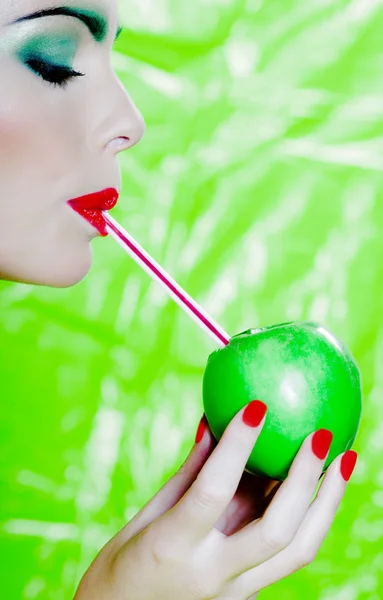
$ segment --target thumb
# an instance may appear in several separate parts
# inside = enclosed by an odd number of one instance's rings
[[[197,429],[197,437],[201,438],[199,442],[195,442],[188,456],[177,472],[173,475],[148,503],[133,518],[118,535],[119,541],[123,543],[142,532],[147,527],[157,519],[172,508],[183,496],[193,483],[208,458],[217,444],[208,424],[204,414]]]

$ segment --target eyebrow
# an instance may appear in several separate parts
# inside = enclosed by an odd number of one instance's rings
[[[108,21],[100,14],[94,11],[75,7],[59,6],[37,11],[28,15],[19,18],[9,24],[17,23],[23,21],[41,18],[44,17],[61,15],[74,17],[84,23],[87,28],[96,42],[101,43],[103,42],[107,35],[108,29]],[[119,25],[114,42],[118,39],[123,30],[124,29]]]

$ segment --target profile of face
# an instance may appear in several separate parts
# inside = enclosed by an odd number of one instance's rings
[[[67,287],[80,281],[88,272],[92,263],[91,240],[100,233],[68,204],[69,200],[110,188],[120,191],[121,183],[117,154],[133,146],[141,139],[145,127],[143,118],[114,72],[111,63],[111,52],[118,28],[118,13],[117,0],[69,0],[63,4],[55,0],[0,0],[0,279],[58,287]]]

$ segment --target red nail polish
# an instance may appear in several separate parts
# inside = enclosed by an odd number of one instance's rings
[[[345,481],[349,481],[355,467],[358,455],[355,451],[347,451],[342,457],[340,467],[341,475]]]
[[[205,414],[201,419],[200,423],[199,424],[198,429],[196,434],[195,443],[199,443],[202,439],[206,428],[205,421]]]
[[[332,432],[326,429],[321,429],[316,431],[312,438],[312,450],[315,456],[320,459],[323,460],[326,456],[329,450],[333,437]]]
[[[267,405],[263,402],[259,400],[254,400],[248,404],[242,416],[243,422],[250,427],[255,427],[259,426],[263,419],[266,413],[267,409]]]

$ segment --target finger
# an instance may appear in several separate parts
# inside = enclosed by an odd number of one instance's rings
[[[334,459],[327,471],[315,499],[312,503],[298,532],[292,543],[284,550],[261,565],[247,571],[239,576],[233,583],[233,597],[248,598],[255,590],[259,591],[286,577],[300,569],[312,563],[316,557],[322,543],[326,537],[333,522],[337,511],[347,487],[347,483],[341,474],[341,465],[343,460],[343,470],[347,463],[355,465],[357,454],[353,451],[348,451]]]
[[[234,577],[245,571],[262,563],[280,552],[292,542],[306,514],[320,477],[329,451],[332,438],[332,432],[322,429],[307,436],[302,445],[290,468],[287,479],[282,483],[261,519],[251,523],[235,534],[224,540],[227,563],[230,569],[229,573]]]
[[[244,407],[236,414],[225,430],[218,444],[210,456],[191,487],[180,501],[170,512],[164,515],[168,529],[182,537],[182,531],[186,534],[185,538],[192,542],[202,539],[211,531],[226,509],[234,496],[251,453],[264,425],[265,419],[266,406],[262,401],[255,400]],[[253,416],[250,426],[245,423],[243,417],[248,423]]]
[[[199,443],[195,443],[191,451],[179,469],[165,484],[117,535],[115,539],[116,544],[122,545],[128,540],[136,536],[155,520],[172,508],[182,497],[192,484],[213,450],[215,446],[215,440],[207,424],[205,414],[200,422],[206,424],[203,436]]]

